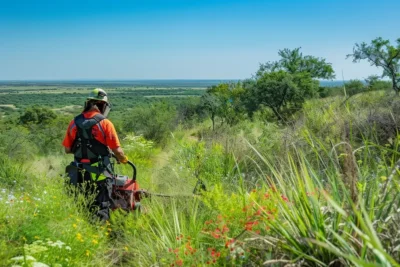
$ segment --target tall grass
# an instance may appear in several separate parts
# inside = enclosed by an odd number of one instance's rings
[[[319,146],[315,151],[315,158],[322,162],[311,164],[305,155],[303,151],[296,149],[284,159],[277,163],[272,163],[260,154],[259,156],[273,175],[266,180],[268,186],[281,193],[284,199],[278,202],[279,219],[272,221],[270,225],[275,239],[274,245],[283,252],[285,258],[296,261],[321,266],[343,266],[347,265],[362,266],[397,266],[400,259],[398,252],[394,252],[393,244],[387,243],[389,235],[392,243],[396,244],[400,241],[397,232],[389,232],[385,229],[398,229],[398,224],[392,220],[398,216],[399,193],[397,183],[388,184],[388,190],[383,190],[386,178],[382,178],[381,173],[389,173],[393,165],[376,165],[374,169],[360,160],[361,166],[354,165],[356,161],[351,149],[347,150],[350,154],[342,153],[343,161],[340,165],[334,153],[330,153],[336,146],[331,148],[325,147],[321,141],[310,137],[310,145]],[[385,148],[380,148],[382,154],[377,156],[374,144],[363,146],[363,154],[375,155],[374,161],[387,162]],[[347,169],[350,164],[354,168],[350,176]],[[323,173],[314,166],[325,166]],[[355,183],[356,188],[348,186]],[[386,240],[385,244],[380,240]]]
[[[26,166],[3,158],[0,170],[1,183],[0,204],[0,265],[13,265],[12,258],[22,257],[20,264],[33,264],[28,255],[47,265],[80,266],[206,266],[210,265],[223,266],[342,266],[398,266],[400,259],[400,235],[399,136],[393,136],[389,141],[374,135],[376,124],[366,135],[363,131],[369,111],[383,109],[384,97],[376,93],[350,99],[344,105],[340,98],[307,102],[303,115],[285,127],[274,124],[259,125],[257,121],[248,124],[244,122],[236,128],[240,134],[233,136],[233,129],[211,140],[187,140],[186,134],[175,135],[168,149],[168,160],[161,165],[153,155],[161,151],[141,137],[129,136],[125,141],[127,154],[138,166],[140,183],[154,191],[162,193],[172,192],[173,197],[154,197],[143,200],[141,213],[113,212],[111,220],[105,226],[93,222],[85,209],[85,200],[72,197],[66,193],[62,179],[55,171],[50,175],[35,175]],[[207,183],[207,191],[195,196],[189,194],[198,178]],[[131,174],[129,167],[118,165],[118,173]],[[38,169],[49,174],[50,165]],[[51,168],[60,168],[60,164],[52,161]],[[243,142],[250,133],[249,143]]]

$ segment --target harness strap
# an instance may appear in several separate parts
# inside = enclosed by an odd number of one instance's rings
[[[109,154],[107,146],[103,144],[94,138],[92,132],[92,127],[97,124],[99,128],[103,135],[105,136],[104,132],[101,126],[100,122],[106,118],[101,114],[97,114],[91,118],[86,119],[83,114],[79,114],[74,120],[75,125],[77,128],[77,134],[73,151],[77,159],[89,159],[91,163],[98,162],[98,156],[104,156]]]

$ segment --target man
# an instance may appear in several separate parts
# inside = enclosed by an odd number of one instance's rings
[[[83,187],[88,188],[97,193],[93,205],[97,211],[97,216],[102,220],[109,220],[109,210],[111,203],[111,192],[112,188],[111,181],[113,170],[110,160],[111,156],[111,149],[118,161],[125,164],[128,160],[122,149],[114,126],[112,122],[106,118],[110,110],[110,105],[106,92],[100,88],[96,88],[91,93],[89,97],[87,98],[83,112],[72,120],[69,125],[63,143],[66,153],[74,153],[74,161],[66,169],[72,185],[80,185],[85,182],[90,184]]]

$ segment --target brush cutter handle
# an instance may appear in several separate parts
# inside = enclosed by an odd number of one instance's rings
[[[126,164],[130,165],[131,166],[133,170],[132,183],[136,181],[137,171],[136,166],[132,162],[128,160]],[[115,158],[118,162],[118,159],[114,154],[113,152],[112,154],[111,154],[113,158]]]
[[[127,164],[131,166],[133,170],[133,174],[132,179],[133,182],[136,181],[137,170],[135,165],[130,161],[128,160]]]

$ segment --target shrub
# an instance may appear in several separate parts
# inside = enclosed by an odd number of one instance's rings
[[[142,106],[134,108],[128,111],[124,119],[123,127],[125,132],[134,132],[138,134],[142,134],[146,139],[155,141],[157,143],[163,146],[167,144],[167,138],[174,129],[176,125],[176,107],[166,102],[158,102],[148,106]]]

